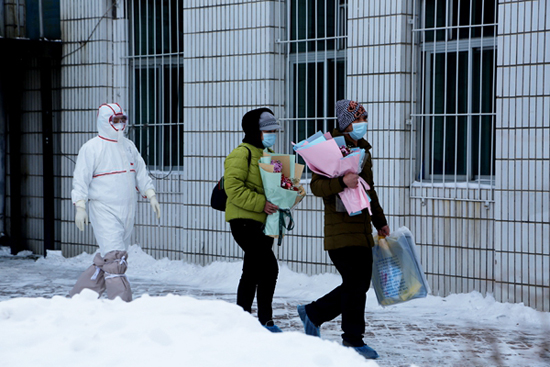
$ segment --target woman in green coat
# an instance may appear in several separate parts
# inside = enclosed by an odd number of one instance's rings
[[[272,320],[272,302],[278,274],[278,263],[272,249],[274,239],[265,235],[263,231],[267,215],[277,212],[278,207],[266,200],[259,168],[258,161],[263,155],[264,148],[270,148],[276,140],[276,133],[280,128],[271,110],[267,108],[259,108],[248,112],[243,116],[242,126],[245,136],[242,143],[229,154],[225,161],[224,183],[227,196],[225,219],[229,222],[234,239],[244,252],[242,275],[237,290],[237,304],[250,313],[253,301],[257,292],[257,300],[258,318],[261,324],[272,332],[282,332]]]

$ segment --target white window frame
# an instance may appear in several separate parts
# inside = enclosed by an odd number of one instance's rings
[[[179,24],[180,14],[183,10],[183,1],[179,7],[179,0],[175,0],[176,6],[168,6],[169,19],[164,19],[161,14],[161,24],[168,22],[168,26],[170,39],[166,39],[163,31],[160,35],[162,44],[168,42],[172,52],[156,53],[141,52],[136,49],[137,41],[133,38],[137,27],[145,27],[147,48],[149,48],[149,24],[142,24],[141,19],[145,18],[149,22],[153,22],[153,28],[156,33],[156,13],[141,15],[141,4],[147,4],[149,0],[130,0],[128,4],[129,24],[129,55],[128,59],[130,108],[128,112],[130,119],[130,135],[145,160],[150,170],[170,173],[183,171],[183,154],[177,154],[183,147],[183,106],[178,106],[176,116],[172,115],[172,105],[181,102],[172,100],[172,96],[165,93],[166,87],[179,89],[183,100],[183,41],[178,33],[178,29],[183,29],[183,24]],[[135,75],[137,70],[145,70],[154,71],[151,81],[147,72],[147,85],[153,85],[154,91],[148,93],[142,91]],[[143,124],[136,125],[138,99],[147,106],[146,116],[153,115],[153,121],[147,121]],[[153,126],[153,133],[145,132],[146,136],[144,140],[137,138],[137,129],[145,131]],[[168,76],[168,85],[165,85],[166,68],[178,70],[174,72],[170,72]],[[152,47],[156,50],[157,34],[154,33]],[[173,11],[177,12],[176,17],[178,24],[172,24]],[[176,134],[171,127],[166,134],[165,129],[171,126],[176,126]],[[168,157],[164,152],[164,147],[169,146]],[[175,40],[177,46],[173,51],[171,43]],[[153,151],[153,159],[148,159],[148,154]],[[139,24],[135,24],[134,19],[140,19]],[[165,111],[167,106],[169,110],[168,117]],[[151,95],[154,100],[152,104],[150,100]],[[165,0],[170,5],[172,0]],[[163,0],[162,9],[166,5]],[[139,12],[136,16],[135,12]]]
[[[347,0],[335,0],[335,7],[334,11],[339,13],[335,16],[335,36],[319,36],[316,29],[313,37],[307,37],[309,13],[306,5],[305,15],[296,13],[295,23],[305,22],[306,32],[306,38],[292,39],[291,28],[292,1],[285,0],[286,18],[286,31],[278,42],[283,44],[287,62],[286,67],[285,100],[285,117],[279,119],[284,125],[284,135],[281,140],[282,151],[291,152],[290,143],[296,140],[306,138],[317,131],[309,131],[306,123],[312,121],[322,124],[320,130],[327,131],[330,122],[337,120],[334,114],[334,107],[324,102],[321,116],[316,113],[314,117],[306,117],[311,113],[307,109],[307,101],[311,98],[318,100],[321,96],[323,101],[327,101],[331,89],[333,89],[336,97],[336,85],[329,85],[329,64],[334,61],[334,83],[337,84],[338,62],[342,63],[346,69],[347,53]],[[297,117],[299,95],[296,88],[294,91],[295,80],[299,77],[295,71],[298,65],[306,65],[305,88],[307,89],[309,78],[318,78],[317,68],[312,76],[308,71],[308,64],[323,64],[322,86],[315,87],[315,96],[309,96],[305,90],[306,110],[305,117]],[[308,43],[325,42],[324,50],[318,50],[316,46],[314,51],[292,52],[293,44],[296,48],[303,43]],[[315,9],[326,3],[321,0],[308,0],[313,2]],[[328,49],[328,41],[334,41],[335,49]],[[305,131],[304,136],[299,135],[300,123]],[[326,13],[331,9],[325,9],[325,24],[327,24]],[[346,73],[344,68],[344,83],[346,83]],[[310,175],[306,168],[306,178]],[[344,85],[344,94],[347,89]],[[322,96],[317,95],[322,92]]]
[[[411,149],[416,146],[416,154],[411,151],[411,171],[415,173],[411,188],[411,196],[418,198],[450,199],[476,201],[493,201],[495,177],[494,156],[494,136],[490,140],[492,156],[490,158],[490,175],[474,175],[471,164],[473,153],[472,129],[474,117],[490,116],[493,133],[496,125],[496,54],[497,50],[496,17],[496,8],[499,3],[495,0],[495,23],[475,25],[451,25],[453,17],[452,10],[453,0],[445,0],[447,12],[444,26],[437,26],[435,20],[433,28],[427,28],[425,19],[426,9],[426,0],[419,0],[415,2],[413,13],[413,47],[412,68],[415,80],[412,90],[413,96],[412,101],[411,128],[417,132],[411,135]],[[468,92],[467,111],[463,113],[447,113],[447,97],[443,98],[446,112],[440,114],[434,113],[435,103],[430,93],[435,87],[435,72],[431,67],[434,55],[454,54],[457,58],[457,70],[458,68],[458,53],[467,52],[468,62],[467,68],[468,82]],[[455,175],[433,173],[434,158],[431,152],[434,148],[434,139],[431,135],[435,117],[443,117],[444,121],[449,117],[467,117],[466,128],[466,174],[457,174],[458,154],[455,147]],[[493,50],[492,101],[491,112],[472,112],[473,90],[474,86],[472,79],[475,72],[480,72],[480,93],[481,91],[481,71],[474,70],[473,59],[475,50],[480,50],[480,69],[483,61],[483,51]],[[472,28],[494,27],[494,35],[476,38],[472,37]],[[446,30],[444,40],[425,42],[426,32],[440,32]],[[452,39],[452,32],[465,28],[469,30],[469,38]],[[457,191],[464,189],[477,189],[477,193],[463,195]],[[445,168],[445,131],[442,153]],[[478,141],[478,151],[481,152],[481,131]],[[478,155],[478,171],[481,167],[481,153]],[[456,0],[470,2],[471,9],[473,0]],[[443,89],[447,90],[447,78]],[[430,187],[434,190],[422,190]],[[480,110],[481,108],[481,92],[480,94]],[[456,127],[460,123],[456,119]],[[481,193],[487,189],[489,193]],[[434,85],[430,88],[428,82]],[[458,93],[454,96],[458,100]]]

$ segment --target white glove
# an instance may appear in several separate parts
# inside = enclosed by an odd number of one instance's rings
[[[160,219],[160,206],[156,197],[156,195],[154,195],[149,198],[153,211],[157,214],[157,219]]]
[[[75,202],[76,210],[75,219],[75,223],[77,227],[80,231],[84,231],[84,224],[88,225],[89,221],[88,220],[88,216],[85,207],[85,201],[81,200],[76,203]]]

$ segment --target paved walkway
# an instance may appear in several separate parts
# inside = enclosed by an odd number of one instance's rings
[[[440,323],[432,310],[419,309],[417,313],[406,319],[402,317],[396,319],[394,314],[384,309],[373,313],[366,313],[367,333],[365,338],[382,356],[377,362],[381,366],[467,366],[550,366],[550,330],[519,331],[512,333],[480,324],[471,325]],[[55,295],[66,295],[81,271],[70,269],[59,269],[54,272],[50,272],[40,267],[24,266],[26,261],[31,265],[32,259],[0,257],[0,301],[16,297],[51,297]],[[132,278],[131,282],[135,298],[142,295],[161,296],[169,294],[186,295],[201,299],[220,299],[233,303],[236,297],[234,293],[215,293],[179,284],[156,283],[150,280]],[[303,332],[303,328],[296,311],[296,306],[304,302],[296,299],[274,298],[274,320],[285,331],[291,330]],[[322,325],[322,337],[329,340],[340,341],[340,319]]]

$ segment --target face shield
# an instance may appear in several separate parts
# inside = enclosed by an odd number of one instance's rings
[[[118,132],[122,132],[126,129],[128,119],[126,115],[122,114],[116,114],[112,116],[111,116],[109,120],[110,125]]]

